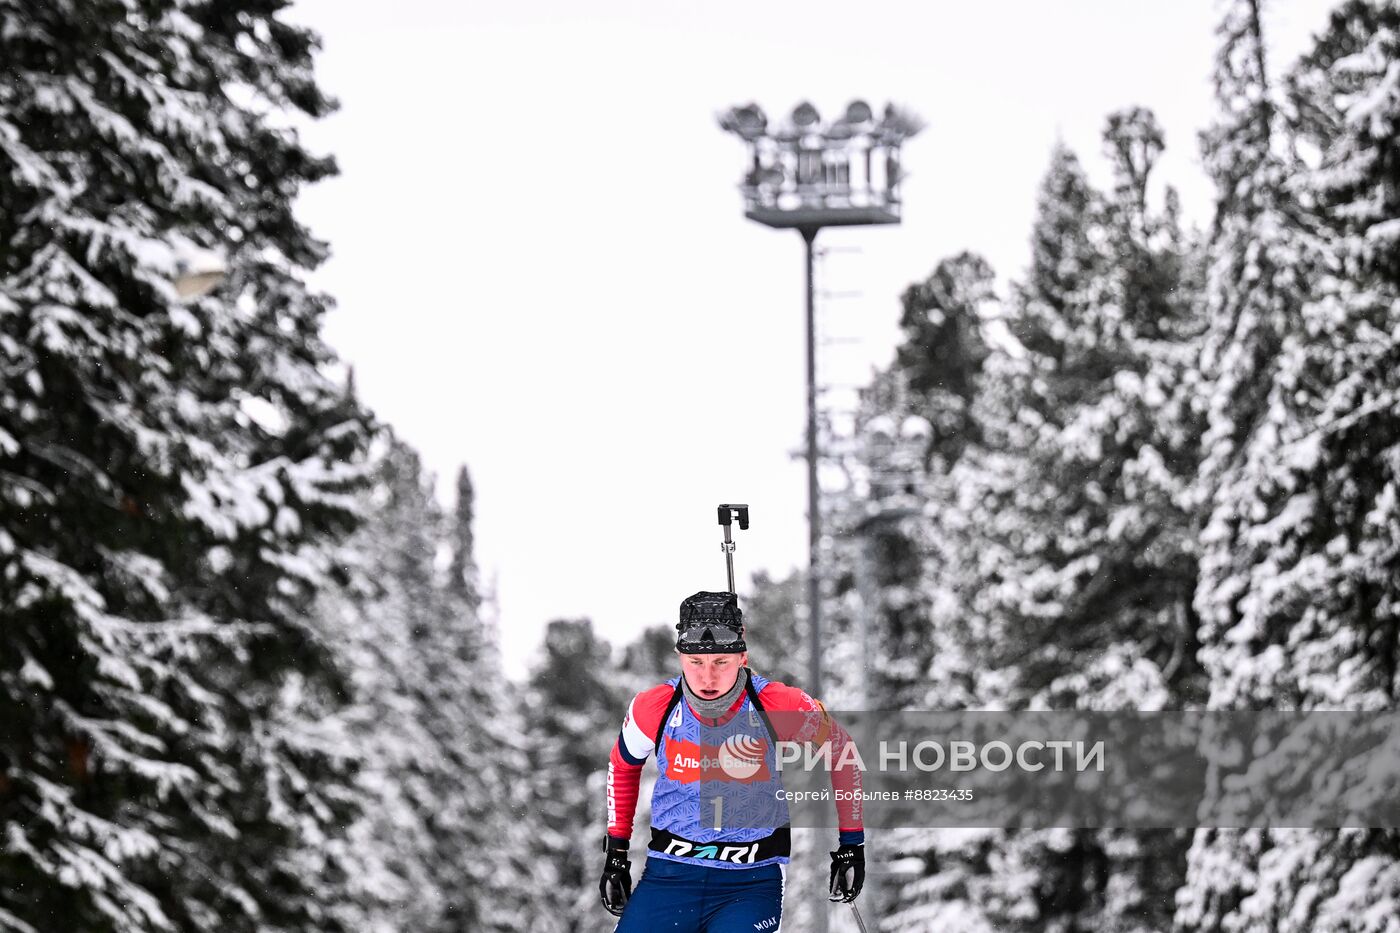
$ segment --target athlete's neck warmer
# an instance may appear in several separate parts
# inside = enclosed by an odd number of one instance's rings
[[[744,691],[749,675],[748,668],[741,668],[733,686],[724,694],[713,699],[703,698],[691,689],[685,677],[681,678],[685,695],[692,709],[698,714],[707,718],[716,719],[728,711],[740,694]]]

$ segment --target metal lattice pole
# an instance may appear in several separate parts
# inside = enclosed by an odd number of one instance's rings
[[[807,400],[806,449],[808,480],[809,555],[808,591],[809,617],[809,691],[812,696],[822,697],[820,552],[821,520],[818,479],[819,454],[818,450],[814,265],[815,241],[819,227],[803,227],[801,231],[805,243]]]

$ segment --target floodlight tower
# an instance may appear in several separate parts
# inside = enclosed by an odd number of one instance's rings
[[[822,227],[896,224],[900,223],[900,146],[922,128],[922,123],[911,114],[890,104],[879,118],[865,101],[851,101],[840,118],[825,124],[811,103],[800,103],[785,122],[771,129],[763,111],[754,103],[732,108],[720,116],[720,127],[741,137],[749,147],[750,165],[740,185],[747,218],[776,229],[796,229],[805,241],[807,404],[806,453],[808,472],[809,563],[809,691],[816,696],[822,695],[821,657],[820,558],[821,518],[819,501],[814,289],[814,242]]]

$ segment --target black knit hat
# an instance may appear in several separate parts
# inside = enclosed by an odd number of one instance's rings
[[[713,653],[739,653],[747,650],[743,637],[743,616],[735,594],[727,592],[714,592],[700,591],[683,600],[680,606],[676,649],[682,653],[692,654]]]

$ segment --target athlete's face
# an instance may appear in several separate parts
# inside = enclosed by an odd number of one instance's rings
[[[703,698],[712,699],[726,693],[734,684],[742,667],[747,666],[747,652],[722,654],[679,654],[683,673],[691,690]]]

